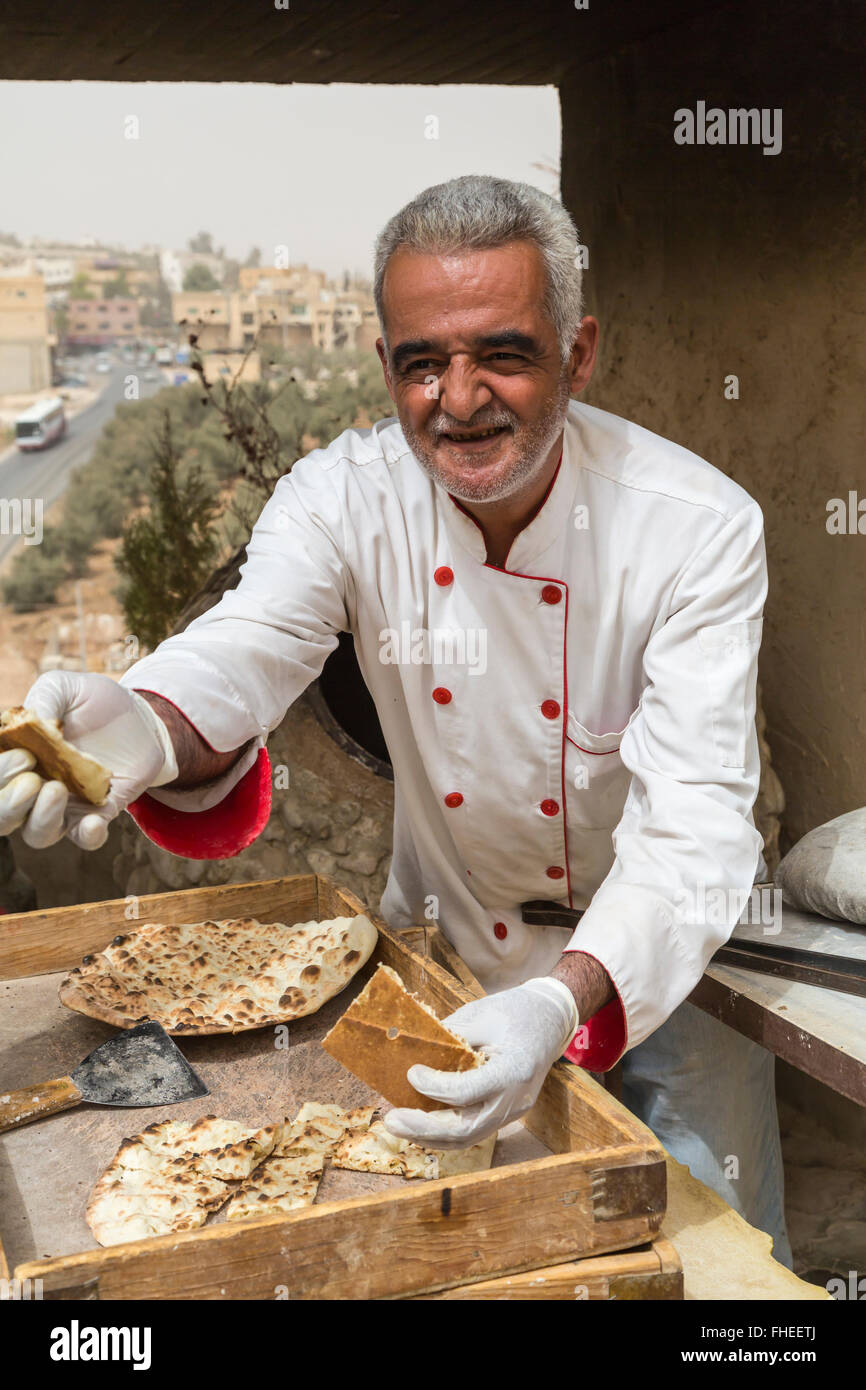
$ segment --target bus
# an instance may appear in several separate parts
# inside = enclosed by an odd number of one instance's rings
[[[30,451],[45,448],[62,438],[66,430],[66,420],[63,400],[58,396],[38,403],[19,416],[15,423],[16,442],[20,451]]]

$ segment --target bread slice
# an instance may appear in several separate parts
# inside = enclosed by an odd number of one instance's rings
[[[380,965],[366,986],[322,1041],[323,1048],[351,1072],[394,1105],[427,1111],[446,1108],[442,1103],[422,1095],[413,1088],[406,1078],[407,1069],[415,1063],[446,1071],[463,1071],[480,1065],[483,1059],[439,1021],[429,1008],[406,990],[400,977],[388,966]]]
[[[391,1135],[381,1120],[371,1124],[367,1130],[350,1130],[340,1142],[331,1158],[332,1167],[358,1171],[401,1175],[406,1178],[434,1179],[490,1169],[496,1138],[495,1134],[477,1144],[461,1150],[447,1151],[425,1149],[407,1140]]]
[[[0,716],[0,752],[22,747],[36,756],[36,772],[50,780],[59,780],[76,796],[95,805],[103,804],[108,794],[111,773],[95,759],[82,752],[65,739],[57,721],[44,719],[21,706],[11,708]]]

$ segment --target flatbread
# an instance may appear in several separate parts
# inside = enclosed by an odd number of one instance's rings
[[[387,965],[380,965],[369,982],[322,1041],[323,1048],[345,1067],[395,1106],[429,1111],[448,1107],[441,1102],[422,1095],[413,1088],[406,1078],[407,1069],[416,1062],[443,1071],[463,1071],[480,1065],[484,1059],[456,1035],[448,1030],[422,1001],[408,992],[398,974]]]
[[[299,1153],[289,1157],[270,1158],[249,1178],[241,1184],[225,1209],[225,1221],[235,1221],[276,1214],[312,1205],[315,1200],[325,1161],[323,1154]]]
[[[170,1033],[196,1035],[241,1032],[312,1014],[347,985],[371,956],[378,938],[377,929],[366,915],[292,924],[263,924],[253,917],[176,925],[146,924],[115,938],[105,950],[85,960],[60,983],[59,998],[65,1006],[118,1027],[131,1027],[147,1018],[157,1021]]]
[[[319,1154],[330,1156],[342,1138],[349,1132],[357,1132],[365,1130],[369,1127],[375,1113],[375,1106],[344,1109],[336,1105],[306,1102],[299,1111],[294,1121],[284,1123],[280,1129],[273,1153],[275,1158],[303,1154]]]
[[[91,1193],[85,1217],[99,1244],[106,1245],[200,1228],[211,1211],[220,1208],[233,1192],[229,1181],[245,1178],[273,1150],[281,1126],[273,1125],[257,1130],[213,1116],[205,1116],[196,1122],[170,1121],[152,1125],[138,1135],[125,1139]]]
[[[237,1122],[208,1115],[193,1123],[181,1121],[167,1121],[150,1126],[137,1137],[137,1142],[161,1161],[162,1165],[174,1164],[172,1171],[191,1171],[200,1176],[228,1181],[246,1178],[259,1163],[274,1150],[282,1126],[274,1124],[260,1129],[247,1128]]]
[[[22,747],[36,756],[35,772],[50,780],[59,780],[76,796],[95,805],[103,804],[108,794],[112,773],[95,759],[82,752],[64,738],[59,724],[54,720],[47,720],[21,706],[8,709],[0,717],[0,752]]]
[[[331,1159],[332,1166],[356,1171],[402,1175],[406,1178],[424,1178],[430,1180],[490,1168],[496,1140],[496,1135],[466,1149],[450,1151],[428,1150],[391,1134],[381,1121],[375,1121],[366,1132],[349,1133],[339,1144]]]

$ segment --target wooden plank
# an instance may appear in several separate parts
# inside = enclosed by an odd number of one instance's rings
[[[309,1208],[291,1214],[147,1240],[69,1257],[18,1265],[17,1278],[42,1278],[45,1293],[55,1297],[96,1277],[99,1299],[257,1299],[283,1296],[295,1299],[369,1299],[427,1292],[639,1243],[658,1231],[661,1217],[640,1211],[612,1220],[595,1220],[591,1197],[601,1171],[623,1160],[621,1148],[587,1155],[560,1155],[476,1174],[410,1185],[404,1190]]]
[[[434,926],[428,929],[427,952],[433,960],[451,972],[475,998],[483,997],[485,993],[480,983],[438,926]]]
[[[713,964],[690,996],[690,1001],[803,1071],[861,1105],[866,1104],[866,999],[723,964]],[[860,926],[801,911],[778,902],[778,896],[760,899],[768,920],[757,920],[758,913],[748,909],[733,933],[732,944],[742,940],[807,949],[818,952],[866,959],[866,934]]]
[[[712,965],[689,996],[688,1001],[857,1104],[866,1106],[866,999],[847,996],[812,985],[786,981],[725,965]],[[855,1015],[859,1016],[859,1024],[855,1026]]]
[[[305,875],[260,882],[191,889],[4,916],[0,944],[0,978],[15,978],[69,969],[78,964],[82,955],[102,949],[114,935],[150,921],[173,923],[256,915],[265,920],[298,921],[318,916],[316,875]]]
[[[683,1276],[678,1257],[671,1242],[658,1237],[649,1248],[590,1258],[537,1269],[493,1280],[487,1280],[417,1297],[418,1301],[594,1301],[612,1299],[677,1300],[683,1298]]]

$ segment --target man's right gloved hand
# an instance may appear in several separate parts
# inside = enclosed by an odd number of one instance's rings
[[[168,729],[143,697],[103,675],[55,670],[40,676],[22,703],[44,719],[56,719],[68,741],[103,764],[113,774],[106,803],[97,807],[70,794],[60,781],[47,781],[34,771],[35,757],[24,749],[0,753],[0,836],[22,827],[22,838],[31,846],[38,849],[56,843],[65,833],[78,847],[92,851],[106,842],[109,822],[148,788],[163,785],[179,775]]]

